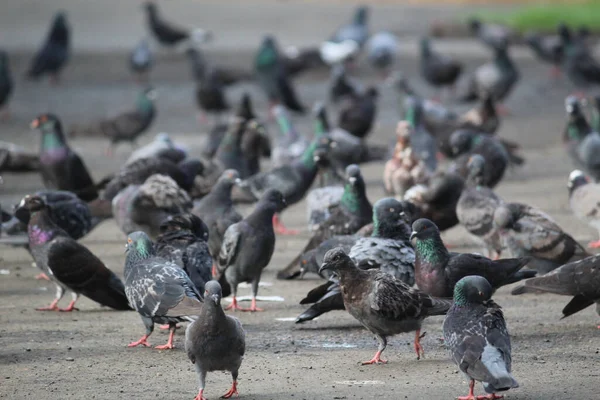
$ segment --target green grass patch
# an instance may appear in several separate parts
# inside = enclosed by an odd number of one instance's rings
[[[520,6],[512,11],[505,13],[483,13],[474,15],[484,21],[488,21],[506,24],[516,30],[522,32],[533,30],[545,32],[555,32],[558,24],[563,22],[570,26],[577,28],[581,26],[586,26],[593,32],[600,32],[600,1],[595,0],[578,3],[564,4],[541,4]]]

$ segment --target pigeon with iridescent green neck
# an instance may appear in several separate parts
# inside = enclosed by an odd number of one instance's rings
[[[300,269],[299,264],[302,254],[316,247],[324,241],[337,235],[348,235],[356,233],[362,227],[370,223],[372,219],[373,211],[371,204],[367,197],[365,184],[359,167],[353,164],[346,168],[346,181],[343,194],[339,204],[330,208],[330,217],[323,223],[298,256],[276,275],[280,279],[290,279],[296,277],[299,273]]]
[[[415,265],[415,279],[418,286],[424,292],[436,297],[452,297],[454,285],[462,278],[468,275],[480,275],[487,279],[495,290],[504,285],[516,282],[536,275],[536,271],[521,269],[530,261],[529,257],[494,260],[478,255],[470,253],[452,253],[448,251],[441,239],[439,230],[434,223],[426,219],[419,219],[412,224],[411,240],[415,239],[416,260]]]
[[[484,277],[471,275],[463,278],[457,282],[453,292],[454,303],[448,312],[443,324],[444,341],[450,352],[451,357],[454,362],[470,381],[468,396],[458,399],[501,399],[495,393],[520,386],[511,374],[511,346],[510,337],[501,308],[491,298],[493,291],[493,287]],[[474,389],[475,381],[481,381],[488,396],[474,396]]]
[[[81,158],[69,147],[62,129],[61,123],[57,116],[50,114],[42,114],[32,121],[31,127],[40,131],[41,135],[40,162],[40,172],[45,186],[49,189],[66,190],[74,192],[84,201],[92,201],[98,197],[98,192],[90,175]]]

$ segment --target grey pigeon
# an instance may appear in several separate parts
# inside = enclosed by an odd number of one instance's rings
[[[8,55],[4,50],[0,50],[0,112],[2,112],[2,116],[5,117],[8,115],[8,103],[13,91],[14,83],[11,73],[10,68],[9,62]]]
[[[600,255],[594,255],[582,260],[571,262],[560,267],[542,276],[529,279],[524,282],[524,287],[515,288],[512,293],[519,294],[531,291],[537,292],[540,291],[562,295],[573,296],[571,300],[562,310],[563,319],[590,306],[595,302],[596,304],[596,311],[600,316]]]
[[[359,138],[363,138],[369,134],[373,128],[377,112],[377,100],[379,96],[378,90],[374,87],[368,87],[365,92],[351,97],[347,101],[340,111],[338,118],[338,127]]]
[[[437,166],[437,156],[438,148],[436,140],[426,128],[424,118],[424,102],[416,96],[407,96],[404,102],[404,107],[405,113],[404,117],[412,128],[410,138],[410,144],[417,158],[423,161],[428,169],[432,172],[436,170]]]
[[[192,77],[197,83],[204,78],[208,69],[212,70],[211,75],[223,85],[228,86],[235,84],[241,81],[248,81],[254,78],[253,74],[248,69],[226,66],[214,65],[208,61],[202,51],[198,48],[192,46],[185,50],[191,65]]]
[[[156,174],[151,176],[141,185],[131,185],[119,192],[112,202],[113,215],[117,224],[123,233],[128,234],[135,231],[143,231],[152,238],[159,236],[161,223],[169,216],[191,211],[193,204],[191,199],[185,190],[181,189],[173,179],[164,175]]]
[[[130,54],[129,61],[129,66],[131,70],[136,76],[140,81],[147,81],[149,72],[152,67],[153,61],[153,55],[147,39],[144,38],[134,47]]]
[[[398,51],[398,40],[396,36],[390,32],[383,31],[375,34],[370,37],[366,44],[367,59],[372,66],[381,71],[386,75],[393,67]]]
[[[579,37],[575,37],[569,28],[565,24],[560,24],[558,28],[558,32],[561,39],[564,50],[563,67],[566,74],[575,87],[583,90],[587,89],[591,86],[600,84],[600,63],[594,58],[585,42],[585,38]]]
[[[186,330],[185,348],[189,359],[194,365],[199,381],[199,391],[194,400],[205,400],[203,394],[205,387],[206,373],[212,371],[227,371],[231,373],[233,382],[230,390],[221,397],[228,398],[238,394],[237,383],[238,372],[245,353],[245,332],[240,321],[236,318],[225,314],[221,306],[222,291],[217,281],[210,281],[206,283],[205,300],[197,320],[191,323]]]
[[[131,309],[125,296],[124,286],[120,279],[110,270],[105,266],[103,262],[85,247],[72,238],[53,221],[49,214],[49,210],[42,198],[38,196],[26,196],[22,205],[27,208],[30,216],[28,225],[29,247],[37,266],[56,284],[56,297],[48,307],[37,308],[41,311],[76,311],[75,304],[79,296],[83,295],[103,305],[119,310],[127,310]],[[58,308],[58,304],[67,289],[72,292],[72,299],[67,308]]]
[[[275,245],[275,234],[272,223],[273,215],[287,205],[282,193],[274,189],[269,189],[262,197],[251,214],[241,221],[230,226],[225,233],[222,246],[218,258],[218,269],[219,276],[225,274],[227,282],[231,285],[233,298],[231,304],[227,309],[247,311],[261,311],[256,305],[256,297],[262,272],[271,260]],[[244,309],[239,306],[236,299],[238,283],[251,282],[252,288],[252,303],[250,309]]]
[[[477,396],[477,398],[496,399],[503,398],[495,393],[520,386],[511,374],[511,366],[512,362],[510,337],[501,308],[491,298],[493,291],[492,287],[486,279],[480,276],[467,276],[458,281],[454,289],[454,303],[448,312],[443,324],[444,341],[450,352],[451,357],[454,362],[470,381],[468,396],[461,399],[474,399],[474,389],[475,381],[482,382],[484,389],[490,395],[486,396]]]
[[[469,21],[469,28],[470,32],[486,45],[493,49],[504,46],[509,43],[515,38],[515,33],[512,29],[505,25],[494,23],[490,23],[484,22],[477,18],[471,18]]]
[[[201,44],[209,40],[212,36],[211,32],[198,28],[190,30],[174,25],[163,19],[159,12],[157,5],[151,1],[147,1],[144,6],[146,12],[148,28],[155,38],[161,45],[168,46],[172,46],[192,40],[192,44]]]
[[[341,43],[347,40],[354,41],[361,47],[364,45],[368,38],[369,33],[368,26],[368,19],[369,9],[365,6],[361,6],[356,9],[351,23],[341,26],[332,36],[329,40],[335,43]]]
[[[42,47],[36,54],[27,73],[27,77],[31,79],[38,79],[45,74],[49,74],[53,82],[57,83],[59,79],[59,74],[67,62],[70,56],[70,49],[71,33],[66,14],[61,11],[55,14],[50,30]]]
[[[569,204],[572,211],[575,216],[596,230],[600,233],[600,183],[591,183],[589,179],[581,170],[575,170],[570,173],[568,184],[569,194]],[[600,240],[593,241],[588,244],[588,248],[600,248]]]
[[[364,270],[377,269],[398,279],[410,286],[414,285],[414,269],[415,255],[414,250],[409,240],[410,228],[406,221],[407,216],[401,203],[393,198],[384,198],[375,203],[373,214],[373,234],[367,237],[353,236],[337,236],[321,244],[317,249],[313,257],[322,260],[326,252],[334,247],[342,246],[357,267]],[[301,304],[314,304],[296,319],[297,323],[307,321],[331,310],[342,309],[343,302],[338,279],[330,277],[329,282],[314,289],[302,300]],[[352,242],[351,246],[346,246],[348,242]],[[303,263],[302,268],[307,268]],[[320,297],[315,295],[320,292]]]
[[[552,65],[551,76],[555,78],[561,75],[560,67],[564,58],[564,47],[561,38],[556,35],[544,35],[534,32],[530,32],[525,35],[525,42],[531,49],[537,58],[542,61]]]
[[[201,119],[206,119],[206,114],[214,114],[216,123],[218,123],[222,114],[228,111],[230,108],[229,102],[227,101],[224,82],[221,80],[217,70],[211,66],[206,66],[203,71],[203,75],[196,81],[196,94],[195,92],[196,103],[201,113]]]
[[[567,146],[568,153],[576,167],[583,169],[597,181],[600,181],[600,134],[592,129],[589,124],[578,99],[574,96],[568,96],[565,101],[565,107],[568,115],[568,119],[565,130],[563,135],[563,139]]]
[[[356,96],[362,91],[358,83],[353,80],[349,77],[343,64],[339,64],[332,67],[330,77],[329,99],[334,103],[337,103],[343,100]]]
[[[487,279],[494,289],[504,285],[516,282],[536,275],[536,271],[521,269],[532,259],[528,257],[496,260],[491,260],[480,255],[469,253],[452,253],[448,251],[441,239],[438,228],[430,221],[426,219],[419,219],[413,223],[412,228],[411,240],[415,239],[416,260],[415,265],[415,279],[419,288],[430,295],[438,297],[452,297],[454,284],[467,275],[480,275]]]
[[[152,158],[156,157],[161,158],[165,158],[175,163],[178,163],[184,160],[187,156],[187,151],[172,140],[168,133],[160,133],[156,135],[154,140],[146,145],[134,150],[127,160],[126,164],[130,164],[140,159],[147,158]]]
[[[534,258],[528,265],[529,268],[535,269],[542,275],[568,262],[579,260],[590,256],[585,250],[575,239],[565,232],[561,228],[552,218],[542,211],[533,207],[519,203],[505,203],[496,208],[494,215],[494,224],[498,229],[504,245],[509,250],[512,257],[519,257],[530,256]]]
[[[462,72],[462,64],[446,55],[436,52],[431,49],[430,40],[425,37],[421,39],[420,48],[420,72],[424,79],[431,85],[435,87],[453,86]]]
[[[327,186],[311,190],[306,197],[306,203],[308,218],[308,224],[309,232],[314,233],[319,229],[320,225],[326,221],[330,216],[330,207],[334,206],[340,203],[344,190],[344,186]]]
[[[184,270],[194,284],[199,293],[204,293],[205,284],[211,279],[212,274],[211,270],[213,261],[209,251],[207,241],[209,237],[209,233],[208,228],[202,220],[193,214],[185,213],[168,217],[160,226],[160,234],[157,238],[155,245],[155,250],[158,257],[161,257],[177,265]]]
[[[226,230],[233,224],[240,222],[243,218],[235,208],[231,196],[232,187],[240,183],[239,174],[234,170],[226,170],[208,194],[194,205],[192,212],[201,218],[208,227],[209,231],[208,243],[211,255],[215,259],[218,257]]]
[[[415,331],[414,347],[418,359],[425,354],[420,342],[420,332],[422,321],[429,316],[445,314],[451,305],[451,301],[434,298],[417,289],[411,287],[402,281],[389,274],[376,270],[360,270],[341,248],[336,248],[327,252],[320,270],[332,270],[339,276],[341,290],[346,310],[364,326],[377,337],[379,344],[377,352],[373,358],[362,365],[386,363],[380,356],[387,346],[387,337],[401,333]]]
[[[128,237],[126,247],[126,254],[124,274],[125,278],[125,292],[130,304],[140,315],[146,329],[145,333],[140,340],[130,343],[127,347],[135,347],[139,345],[149,347],[148,338],[153,332],[155,323],[169,324],[170,332],[167,344],[155,347],[159,349],[173,349],[173,339],[177,322],[193,321],[198,313],[202,302],[202,297],[184,270],[175,264],[157,256],[152,242],[144,232],[133,232]]]
[[[469,159],[468,164],[469,173],[466,185],[456,205],[456,214],[459,222],[474,236],[482,240],[488,252],[498,257],[502,250],[502,246],[499,233],[493,226],[493,216],[496,208],[503,203],[503,200],[499,197],[489,188],[482,184],[485,171],[486,170],[485,161],[482,156],[475,154]]]

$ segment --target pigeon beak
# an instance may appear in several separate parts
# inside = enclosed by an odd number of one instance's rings
[[[319,275],[320,274],[324,271],[330,269],[330,265],[326,263],[323,263],[320,267],[318,271]]]
[[[36,129],[40,126],[40,122],[38,118],[35,119],[31,122],[30,127],[32,129]]]
[[[210,298],[215,304],[219,304],[220,300],[220,296],[218,294],[214,294],[210,296]]]
[[[419,234],[415,231],[411,232],[411,234],[409,240],[411,240],[412,242],[413,238],[417,237],[417,234]]]
[[[239,178],[237,178],[234,180],[234,184],[239,186],[242,182],[243,181]]]

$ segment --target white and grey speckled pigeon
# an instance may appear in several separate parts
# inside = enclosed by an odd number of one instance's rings
[[[600,183],[592,183],[588,177],[580,170],[575,170],[570,173],[568,184],[570,208],[575,216],[596,230],[600,233]],[[593,248],[600,248],[600,240],[589,242],[588,247]]]
[[[238,394],[237,383],[238,372],[242,362],[245,351],[245,332],[240,321],[236,317],[225,315],[221,305],[222,292],[219,283],[215,281],[210,281],[206,283],[205,300],[197,320],[190,324],[186,330],[185,348],[189,359],[194,365],[199,381],[199,391],[194,400],[206,400],[203,395],[207,372],[214,371],[227,371],[231,373],[233,382],[230,390],[221,397],[228,398]]]
[[[467,377],[470,381],[468,396],[462,399],[474,399],[474,389],[475,381],[480,381],[489,396],[476,398],[500,399],[495,393],[520,386],[511,374],[511,366],[512,362],[510,336],[500,307],[491,298],[493,290],[488,281],[480,276],[466,276],[457,282],[454,291],[454,303],[448,312],[443,324],[443,329],[445,344],[449,348],[452,360]]]
[[[344,186],[325,186],[325,187],[313,189],[307,195],[306,200],[309,232],[314,233],[318,230],[322,223],[326,221],[330,216],[330,207],[334,206],[340,203],[344,190]]]
[[[130,234],[127,238],[125,267],[124,271],[125,279],[125,292],[130,304],[140,315],[144,324],[146,331],[140,340],[130,343],[127,347],[134,347],[140,345],[149,347],[148,338],[153,332],[155,323],[169,324],[170,332],[167,344],[155,348],[160,349],[173,349],[173,339],[177,322],[194,321],[202,302],[202,297],[184,270],[175,264],[157,256],[152,241],[144,232],[137,231]]]

